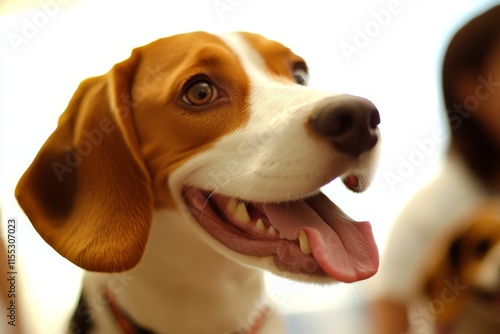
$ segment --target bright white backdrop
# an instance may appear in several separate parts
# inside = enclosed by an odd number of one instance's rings
[[[56,254],[37,236],[16,204],[12,194],[15,184],[53,128],[81,79],[107,72],[113,64],[128,57],[131,49],[161,37],[177,33],[196,30],[223,32],[238,30],[252,31],[282,42],[308,61],[311,74],[310,87],[350,93],[370,98],[378,107],[382,117],[383,148],[378,175],[372,187],[363,194],[352,194],[336,181],[323,189],[330,197],[355,219],[371,221],[378,244],[382,250],[385,238],[392,222],[411,195],[434,176],[442,160],[447,135],[443,122],[439,83],[439,70],[444,48],[453,31],[468,18],[495,1],[461,0],[370,0],[357,1],[255,0],[156,1],[42,0],[38,1],[10,1],[0,6],[0,177],[0,203],[3,210],[2,227],[8,217],[15,216],[19,219],[18,248],[21,259],[23,284],[20,289],[31,333],[60,333],[60,322],[76,298],[81,272]],[[269,290],[286,294],[278,302],[285,312],[311,311],[359,303],[365,293],[363,285],[338,286],[328,288],[303,286],[268,278]]]

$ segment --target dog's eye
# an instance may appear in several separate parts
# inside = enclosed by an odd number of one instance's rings
[[[218,91],[216,87],[208,81],[204,80],[200,80],[191,84],[187,89],[185,93],[182,97],[182,99],[185,103],[196,106],[201,106],[206,105],[216,100],[218,96]]]
[[[298,68],[293,71],[293,77],[296,83],[300,85],[307,86],[308,76],[308,75],[307,71],[301,68]]]
[[[479,257],[483,257],[490,249],[492,245],[491,241],[488,239],[483,239],[475,245],[475,250],[474,248],[475,254]]]

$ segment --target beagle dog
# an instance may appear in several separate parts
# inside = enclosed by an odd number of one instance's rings
[[[232,33],[219,36],[203,32],[194,32],[161,39],[133,51],[130,58],[114,66],[107,74],[85,80],[78,88],[58,124],[18,183],[16,193],[19,203],[42,238],[65,258],[88,271],[85,275],[82,296],[71,325],[73,333],[284,333],[284,326],[263,297],[260,268],[293,279],[309,282],[353,282],[373,276],[378,267],[378,254],[369,222],[354,222],[318,189],[336,178],[341,178],[348,189],[358,193],[367,189],[373,176],[380,140],[378,111],[370,101],[357,96],[313,90],[307,87],[307,66],[304,60],[279,43],[251,33]]]
[[[436,332],[442,334],[460,334],[473,333],[477,334],[500,333],[500,200],[491,200],[479,206],[472,214],[465,218],[463,224],[465,228],[454,236],[451,242],[446,245],[444,255],[438,257],[438,261],[434,264],[428,275],[424,286],[427,297],[431,300],[430,308],[435,318],[435,324]]]

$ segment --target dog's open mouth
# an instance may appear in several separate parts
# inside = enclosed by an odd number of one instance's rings
[[[184,187],[183,192],[184,200],[192,214],[201,226],[211,235],[227,247],[242,254],[259,257],[272,256],[276,267],[281,271],[290,273],[331,277],[338,281],[351,282],[369,278],[377,272],[379,259],[370,224],[366,222],[355,222],[344,213],[321,192],[308,198],[279,203],[255,203],[200,190],[194,187]]]

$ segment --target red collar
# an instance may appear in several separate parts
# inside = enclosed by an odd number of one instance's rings
[[[104,295],[107,301],[109,307],[114,317],[123,333],[124,334],[153,334],[153,332],[149,330],[142,328],[134,323],[126,314],[122,312],[122,311],[118,305],[114,296],[109,288],[104,288]]]
[[[144,329],[135,324],[119,307],[114,296],[110,290],[107,287],[104,291],[104,295],[107,301],[109,307],[123,334],[153,334],[151,330]],[[234,334],[257,334],[262,328],[271,309],[268,304],[262,303],[251,314],[247,323],[242,324]]]

